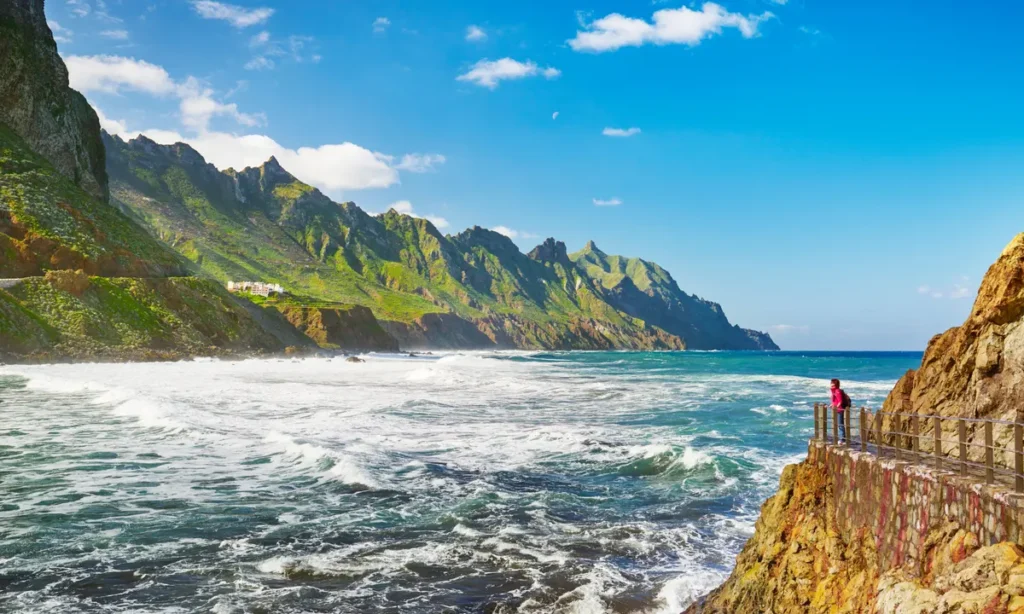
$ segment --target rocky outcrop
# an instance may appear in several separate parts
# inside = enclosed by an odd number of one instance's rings
[[[90,194],[102,200],[107,201],[107,180],[104,151],[97,115],[80,93],[70,89],[67,69],[59,54],[45,17],[43,0],[6,0],[0,4],[0,122],[8,126],[53,165],[55,169]]]
[[[998,487],[979,487],[969,479],[894,462],[819,443],[811,446],[807,461],[784,469],[778,492],[763,505],[755,533],[738,557],[735,571],[721,587],[687,610],[687,614],[836,614],[845,613],[915,614],[1024,613],[1024,554],[1018,546],[1024,525],[1024,508]]]
[[[928,614],[1024,614],[1024,508],[1021,500],[997,486],[979,485],[974,479],[837,448],[829,449],[813,443],[807,461],[785,468],[778,493],[763,506],[755,534],[745,546],[728,581],[687,612],[746,614],[802,612]],[[986,274],[967,322],[930,340],[919,369],[905,373],[884,403],[884,412],[1022,421],[1024,416],[1024,233],[1013,239]],[[957,454],[956,421],[944,421],[944,453]],[[930,420],[925,423],[919,443],[923,452],[934,452]],[[1011,427],[995,426],[995,445],[1010,448]],[[893,430],[895,420],[906,431],[909,417],[886,417],[883,430]],[[968,424],[968,441],[981,437],[981,428]],[[971,458],[978,460],[984,449],[971,445]],[[996,461],[1012,468],[1012,457]]]
[[[399,342],[386,332],[368,308],[360,306],[349,306],[345,308],[334,308],[283,306],[279,309],[290,324],[307,336],[320,347],[326,349],[334,349],[394,352],[399,350]]]

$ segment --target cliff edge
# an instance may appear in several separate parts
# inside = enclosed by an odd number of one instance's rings
[[[1017,545],[1023,542],[1024,509],[1020,500],[1002,491],[919,466],[901,464],[845,449],[826,450],[823,444],[812,444],[807,461],[785,468],[777,494],[764,504],[753,535],[738,557],[736,567],[724,584],[687,610],[687,614],[836,613],[865,613],[928,614],[933,613],[1024,614],[1024,551]],[[1024,233],[1016,236],[986,273],[967,321],[931,339],[918,369],[903,375],[884,403],[885,411],[1021,421],[1024,393]],[[996,427],[996,446],[1007,446],[1011,429]],[[921,449],[932,453],[930,430],[923,430]],[[944,453],[955,454],[953,443]]]

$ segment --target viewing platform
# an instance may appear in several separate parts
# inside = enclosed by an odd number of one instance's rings
[[[849,441],[841,444],[837,412],[827,405],[816,403],[814,436],[809,445],[808,462],[823,469],[831,486],[829,506],[834,510],[836,523],[848,537],[868,533],[872,534],[881,570],[910,565],[922,576],[928,572],[931,547],[962,530],[974,535],[983,546],[1005,541],[1024,542],[1024,424],[1006,421],[894,413],[852,408],[843,412]]]

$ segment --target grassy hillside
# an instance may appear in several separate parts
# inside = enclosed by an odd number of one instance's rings
[[[655,304],[681,300],[703,304],[679,291],[666,271],[639,260],[611,257],[602,263],[572,262],[562,244],[551,239],[526,256],[508,238],[479,226],[450,237],[442,234],[431,222],[392,211],[373,217],[352,203],[337,203],[289,174],[273,158],[258,168],[220,172],[186,144],[161,146],[141,136],[128,142],[105,135],[112,200],[210,276],[220,281],[255,280],[279,283],[311,303],[366,306],[403,345],[548,348],[683,348],[684,336],[648,320],[651,309],[630,310],[615,302],[622,280],[628,279]]]
[[[0,355],[35,355],[38,359],[73,358],[107,358],[114,359],[177,358],[190,355],[215,355],[230,351],[272,351],[282,349],[281,343],[257,324],[241,306],[216,282],[192,277],[152,279],[93,277],[71,272],[51,272],[45,277],[26,278],[12,288],[0,291]]]
[[[82,269],[92,274],[119,276],[161,276],[187,274],[186,263],[182,258],[151,237],[140,227],[114,208],[90,195],[55,170],[47,160],[32,151],[22,138],[0,123],[0,277],[18,277],[44,274],[47,269]]]

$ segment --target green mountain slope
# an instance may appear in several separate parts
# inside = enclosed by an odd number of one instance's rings
[[[313,345],[275,310],[269,314],[232,296],[213,280],[190,277],[191,266],[186,259],[146,232],[140,225],[107,202],[108,187],[104,148],[96,115],[81,95],[68,87],[67,72],[45,20],[43,0],[19,0],[0,4],[0,279],[0,359],[13,360],[168,358],[193,355],[280,350],[287,341]]]
[[[767,334],[738,327],[729,323],[720,305],[683,292],[669,273],[659,265],[640,259],[605,254],[593,242],[589,242],[583,249],[569,256],[587,275],[606,290],[604,295],[610,304],[625,313],[641,319],[670,333],[682,337],[690,349],[742,349],[775,350],[779,349]]]
[[[404,347],[643,348],[679,349],[685,346],[684,338],[614,304],[614,287],[597,282],[566,255],[565,245],[550,239],[526,256],[505,236],[477,227],[452,236],[443,235],[429,221],[393,212],[371,216],[352,203],[336,203],[288,173],[273,158],[260,167],[219,172],[188,145],[161,146],[142,136],[127,142],[105,134],[112,200],[215,279],[273,281],[316,304],[365,305]]]

